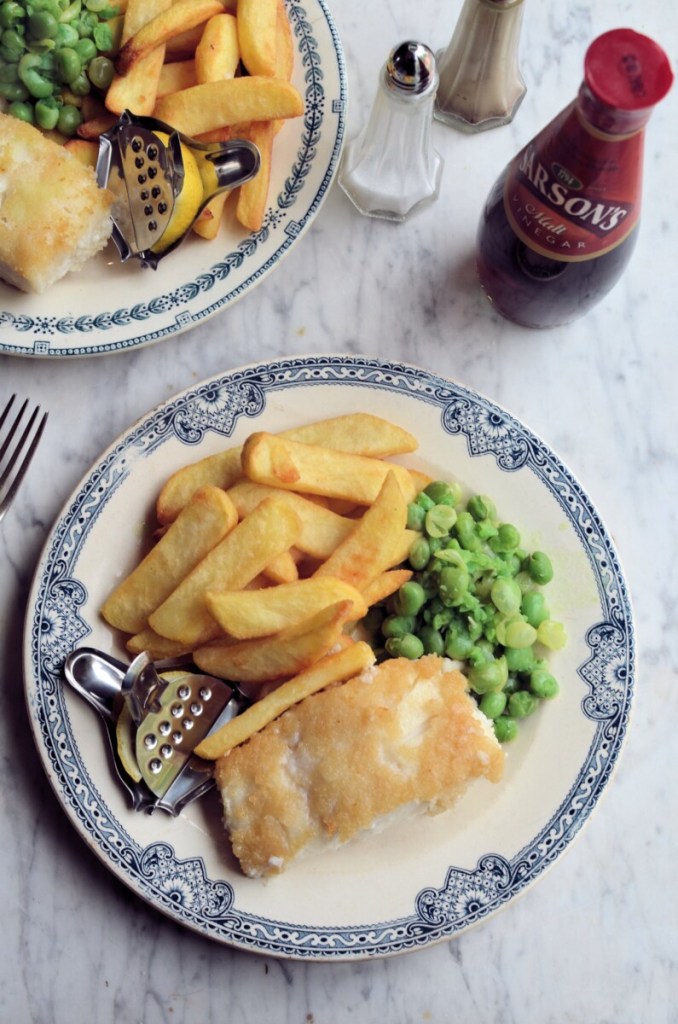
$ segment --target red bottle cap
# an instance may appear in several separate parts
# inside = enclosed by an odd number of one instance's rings
[[[599,36],[590,46],[586,54],[584,64],[584,76],[586,84],[600,102],[612,108],[629,111],[646,109],[658,103],[670,89],[674,76],[667,56],[658,44],[648,37],[629,29],[616,29]]]

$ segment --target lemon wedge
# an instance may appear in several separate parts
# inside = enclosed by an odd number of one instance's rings
[[[203,181],[198,162],[192,151],[182,142],[181,149],[184,168],[184,177],[181,189],[175,200],[173,212],[169,222],[161,237],[152,247],[153,252],[160,253],[165,251],[188,231],[197,215],[203,200]],[[156,132],[157,137],[166,145],[169,141],[169,136],[164,133]]]
[[[135,731],[132,716],[127,705],[123,706],[116,723],[116,733],[117,749],[121,764],[131,779],[140,783],[142,776],[136,758],[134,737]]]

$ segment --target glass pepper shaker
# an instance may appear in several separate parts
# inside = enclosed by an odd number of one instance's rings
[[[519,43],[523,12],[523,0],[466,0],[447,49],[438,53],[439,82],[434,109],[435,118],[469,133],[475,133],[509,123],[513,118],[526,92],[526,86],[519,69]]]
[[[415,211],[436,198],[439,192],[443,161],[431,144],[432,107],[438,83],[434,54],[426,45],[409,40],[394,48],[380,74],[378,89],[367,125],[346,147],[338,179],[339,185],[362,214],[394,221],[403,221]]]

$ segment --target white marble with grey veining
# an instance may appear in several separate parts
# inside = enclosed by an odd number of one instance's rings
[[[79,360],[0,359],[0,402],[12,391],[32,396],[50,409],[49,429],[30,473],[0,531],[0,887],[1,893],[0,1020],[9,1024],[254,1024],[484,1022],[534,1024],[674,1024],[678,1021],[678,903],[675,864],[678,660],[676,649],[678,537],[678,424],[676,412],[678,290],[675,283],[678,214],[675,148],[678,90],[655,111],[647,134],[643,228],[632,264],[615,290],[585,319],[547,333],[522,330],[494,317],[475,284],[472,257],[475,227],[486,193],[511,154],[575,95],[586,45],[599,32],[625,24],[656,37],[674,57],[678,49],[678,22],[666,0],[580,0],[576,3],[526,0],[521,56],[528,94],[512,126],[470,138],[436,123],[433,139],[445,162],[440,200],[403,226],[361,218],[335,184],[312,229],[272,275],[236,305],[186,334],[129,353]],[[132,421],[189,384],[249,361],[312,352],[356,352],[411,361],[453,377],[508,408],[548,442],[578,476],[605,518],[624,564],[635,609],[639,656],[636,703],[627,745],[612,786],[570,852],[515,905],[453,941],[402,957],[347,964],[286,963],[230,950],[183,930],[140,901],[108,873],[72,830],[45,780],[28,728],[22,695],[21,636],[28,589],[43,539],[62,505],[92,461]],[[462,2],[377,0],[370,4],[335,4],[333,13],[344,45],[350,89],[349,135],[358,130],[369,110],[380,66],[392,44],[416,37],[438,50],[449,38]]]

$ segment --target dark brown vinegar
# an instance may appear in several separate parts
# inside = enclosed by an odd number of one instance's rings
[[[636,243],[638,232],[637,226],[625,240],[605,254],[581,262],[568,262],[551,259],[532,250],[516,236],[506,216],[503,197],[505,174],[497,182],[489,195],[479,226],[477,242],[477,268],[482,287],[490,301],[502,316],[520,325],[535,328],[552,327],[570,322],[582,316],[613,288],[626,267]]]

